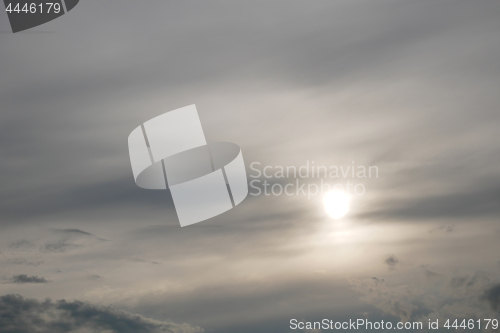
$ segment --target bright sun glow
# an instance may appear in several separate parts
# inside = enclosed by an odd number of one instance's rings
[[[323,200],[326,211],[330,217],[337,219],[345,216],[348,211],[349,205],[349,196],[345,193],[341,191],[330,191],[325,195]]]

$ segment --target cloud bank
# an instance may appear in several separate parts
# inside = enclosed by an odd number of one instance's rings
[[[56,301],[46,300],[42,302],[32,299],[27,299],[17,295],[8,295],[0,297],[0,328],[1,332],[20,333],[32,332],[47,333],[97,332],[116,333],[159,333],[163,332],[176,333],[191,333],[204,332],[200,327],[193,327],[187,324],[177,324],[170,322],[152,320],[138,315],[117,310],[111,307],[104,307],[78,301],[70,301],[62,300]]]

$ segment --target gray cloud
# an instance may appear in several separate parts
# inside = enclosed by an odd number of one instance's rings
[[[63,253],[74,250],[79,248],[86,247],[107,241],[88,232],[83,231],[79,229],[70,228],[68,229],[53,229],[52,232],[56,235],[56,239],[46,242],[40,248],[40,252],[45,253]]]
[[[17,240],[12,242],[9,244],[9,248],[12,249],[20,251],[24,251],[32,249],[35,245],[31,241],[23,239],[19,240]]]
[[[146,294],[138,295],[130,305],[124,304],[124,308],[133,312],[144,311],[156,318],[169,318],[173,317],[190,322],[188,318],[192,317],[192,313],[196,313],[195,320],[206,329],[212,329],[217,332],[244,332],[249,331],[253,328],[262,326],[262,332],[287,332],[287,324],[292,316],[326,316],[330,313],[334,312],[341,316],[348,316],[349,311],[345,308],[352,306],[363,308],[355,298],[353,293],[345,282],[340,282],[333,278],[334,274],[321,274],[309,272],[310,276],[309,280],[297,279],[291,279],[286,276],[280,276],[273,279],[266,279],[254,285],[248,280],[216,282],[209,288],[202,286],[183,292],[164,290],[151,291]],[[265,327],[268,322],[272,322],[280,319],[281,323],[275,330]],[[248,311],[252,312],[256,316],[248,317]],[[373,310],[373,307],[365,307],[364,310]]]
[[[22,275],[17,275],[12,277],[10,280],[13,283],[23,284],[30,283],[38,284],[39,283],[48,283],[49,281],[42,277],[34,276],[28,276],[25,274],[20,274]]]
[[[492,309],[496,311],[500,309],[500,284],[496,284],[484,292],[483,298],[487,300],[489,303]]]
[[[390,207],[382,207],[377,211],[359,214],[361,218],[386,219],[396,220],[402,218],[410,220],[423,221],[430,219],[440,219],[444,218],[463,219],[486,217],[496,217],[500,216],[500,207],[498,203],[500,199],[500,187],[495,181],[491,180],[492,185],[486,186],[482,184],[477,184],[466,192],[455,192],[438,195],[427,193],[420,197],[415,197],[403,200],[391,200]],[[439,231],[443,229],[447,232],[453,232],[453,226],[438,227]]]
[[[0,298],[0,327],[2,331],[16,333],[34,332],[47,333],[66,333],[87,331],[92,332],[129,333],[158,333],[162,332],[177,333],[187,333],[204,332],[201,328],[188,325],[157,321],[109,307],[102,307],[78,301],[67,301],[63,300],[57,301],[46,300],[42,302],[32,299],[27,299],[17,295],[5,295]]]
[[[392,255],[391,255],[385,259],[384,262],[388,265],[390,269],[395,269],[395,267],[399,264],[399,260],[396,256]]]
[[[200,320],[226,332],[281,332],[290,315],[323,314],[348,317],[376,308],[403,318],[430,316],[435,312],[458,316],[466,311],[484,316],[478,296],[498,277],[492,275],[487,279],[469,272],[490,270],[498,252],[498,216],[500,147],[498,143],[499,105],[500,6],[498,1],[434,0],[410,1],[390,0],[304,3],[300,1],[170,2],[139,2],[113,0],[82,2],[72,13],[39,28],[53,33],[1,35],[0,65],[0,223],[2,227],[0,266],[6,277],[20,274],[19,269],[31,269],[29,276],[58,276],[55,282],[28,288],[13,284],[1,284],[7,294],[23,288],[29,297],[90,295],[103,304],[136,306],[133,311],[156,317]],[[352,201],[352,210],[340,224],[324,217],[320,199],[250,197],[234,210],[194,227],[179,228],[168,191],[148,191],[137,188],[132,179],[125,138],[135,126],[161,113],[196,102],[208,139],[240,143],[247,163],[254,161],[272,165],[301,165],[307,160],[336,165],[358,162],[380,167],[380,179],[366,181],[367,195]],[[371,306],[359,306],[355,297],[347,297],[333,310],[346,286],[339,283],[346,275],[381,276],[390,268],[390,276],[361,282],[361,299]],[[396,257],[383,257],[390,252],[405,257],[403,266]],[[141,264],[142,259],[162,265]],[[412,264],[418,268],[405,275]],[[434,261],[422,269],[421,262]],[[341,276],[325,272],[343,272]]]
[[[375,279],[352,279],[351,284],[365,302],[375,306],[386,314],[395,316],[402,320],[412,320],[443,319],[455,317],[460,318],[465,313],[472,318],[490,318],[495,316],[492,311],[497,311],[499,307],[500,284],[496,283],[491,284],[491,278],[484,272],[478,271],[470,276],[454,276],[448,272],[444,274],[434,275],[429,279],[424,273],[424,278],[413,279],[409,276],[416,274],[412,268],[405,272],[394,273],[399,277],[387,277],[384,284]]]
[[[385,281],[385,279],[383,278],[371,277],[371,279],[376,283],[374,284],[384,283]]]
[[[170,195],[169,191],[152,191],[138,190],[131,177],[109,181],[104,183],[85,185],[69,189],[59,189],[52,192],[48,195],[42,194],[41,195],[33,194],[25,196],[23,201],[3,202],[2,214],[5,219],[14,220],[20,219],[25,220],[69,212],[84,211],[91,209],[95,209],[117,207],[121,207],[125,205],[135,206],[156,207],[159,209],[173,207],[173,204],[169,203]],[[78,232],[78,229],[58,229],[59,233],[74,234]],[[25,208],[26,200],[33,202],[28,210]]]
[[[439,276],[439,274],[435,272],[428,269],[424,269],[424,273],[426,277],[426,278],[431,279]]]
[[[68,242],[65,240],[60,240],[56,242],[51,242],[44,244],[42,248],[41,247],[41,252],[50,253],[62,253],[67,252],[83,246],[81,245]]]
[[[15,264],[31,266],[38,266],[42,264],[44,262],[41,260],[33,260],[22,258],[14,258],[9,261]]]
[[[465,285],[467,281],[468,277],[467,276],[463,277],[463,276],[461,277],[453,277],[450,281],[451,286],[455,288],[459,288]]]
[[[59,232],[67,234],[76,234],[88,236],[92,236],[97,238],[101,240],[104,240],[100,238],[99,238],[92,234],[79,229],[74,229],[68,228],[70,229],[55,229],[56,232]]]

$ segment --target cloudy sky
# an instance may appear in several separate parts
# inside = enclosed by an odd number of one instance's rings
[[[399,321],[500,318],[500,109],[500,1],[467,0],[203,1],[165,1],[83,0],[69,14],[25,32],[12,34],[6,14],[0,12],[0,327],[0,332],[173,332],[270,333],[291,332],[289,320],[315,321],[327,318],[337,321],[359,319]],[[365,194],[351,196],[350,211],[338,221],[326,215],[321,196],[251,195],[235,209],[197,225],[180,228],[169,191],[147,191],[135,186],[128,156],[127,137],[141,123],[167,111],[196,103],[207,140],[234,142],[241,146],[249,177],[258,175],[249,166],[300,166],[310,163],[327,166],[377,166],[379,177],[324,179],[328,183],[351,182],[365,186]],[[260,176],[257,180],[277,184],[294,183],[298,179]],[[300,179],[305,184],[318,183],[320,179]]]

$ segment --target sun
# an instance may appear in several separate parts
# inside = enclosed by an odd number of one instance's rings
[[[324,197],[323,201],[326,211],[330,217],[337,219],[342,217],[346,215],[348,211],[350,198],[345,192],[341,191],[334,190],[327,193]]]

